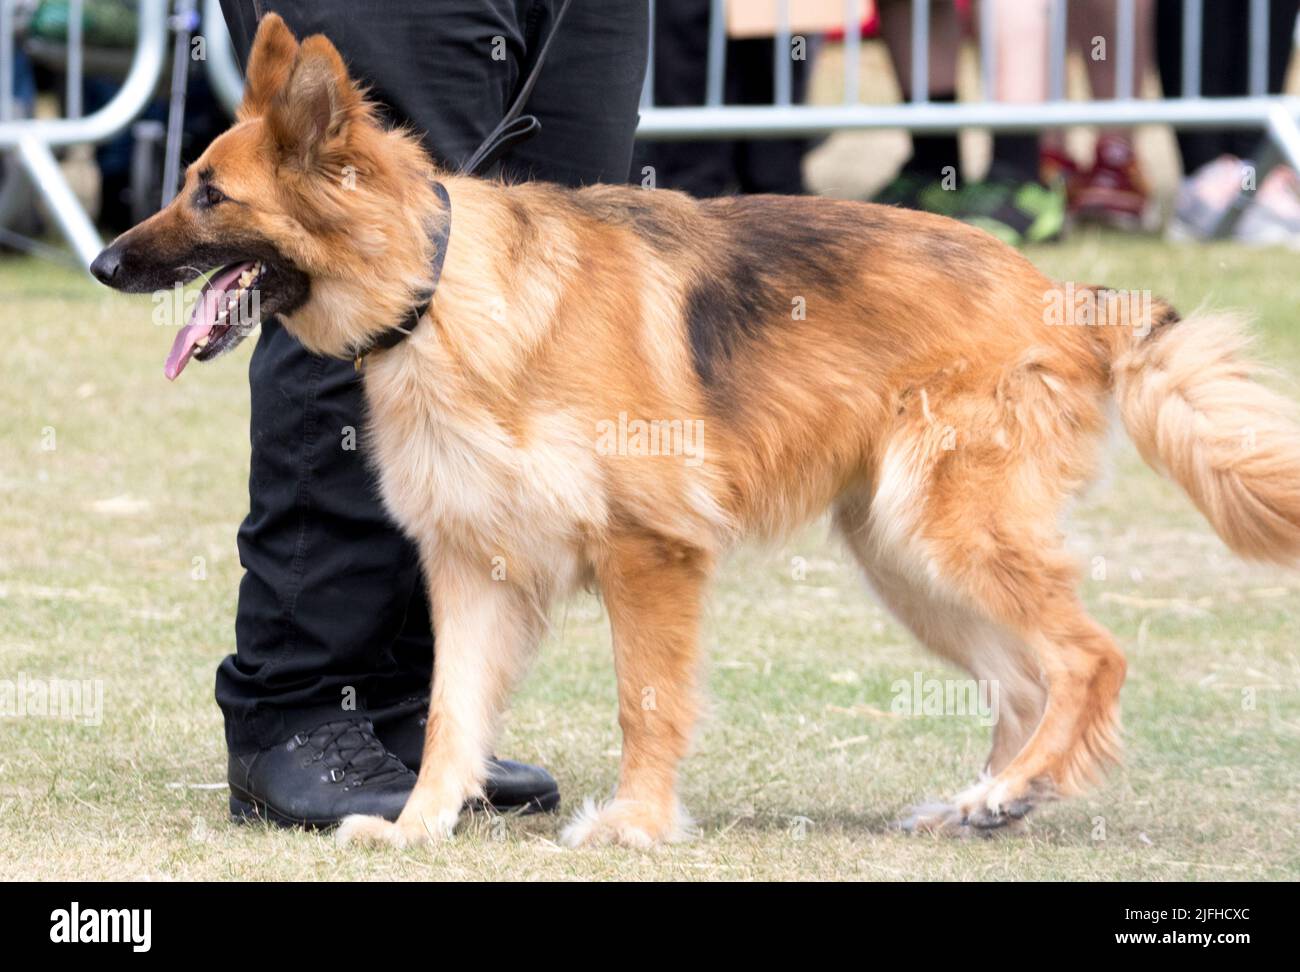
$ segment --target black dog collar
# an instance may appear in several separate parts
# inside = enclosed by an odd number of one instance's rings
[[[429,240],[434,249],[430,288],[416,295],[416,302],[401,324],[381,332],[370,339],[367,344],[355,351],[354,358],[355,369],[360,371],[366,355],[376,350],[391,349],[409,337],[429,308],[443,268],[451,230],[451,204],[448,192],[442,183],[435,181],[431,186],[443,205],[445,217],[440,223],[440,229],[429,233]]]
[[[540,124],[534,116],[521,114],[536,82],[551,45],[572,0],[563,0],[529,72],[520,86],[511,105],[499,123],[462,167],[460,171],[472,175],[481,175],[489,169],[508,151],[540,130]],[[417,295],[417,303],[401,324],[378,334],[355,352],[354,366],[360,372],[365,355],[376,349],[391,349],[409,337],[429,307],[441,273],[451,229],[451,206],[448,193],[440,182],[434,181],[433,187],[443,204],[446,215],[442,230],[429,235],[435,249],[430,290]]]

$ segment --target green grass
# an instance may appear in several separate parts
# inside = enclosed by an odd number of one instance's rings
[[[1104,557],[1105,578],[1085,582],[1088,605],[1125,645],[1132,665],[1123,697],[1128,760],[1106,785],[1083,799],[1042,809],[1024,836],[971,843],[904,837],[888,826],[914,801],[947,794],[972,780],[987,750],[987,731],[970,718],[904,718],[887,714],[894,679],[950,675],[874,604],[824,527],[812,527],[774,551],[741,553],[723,572],[707,625],[712,706],[684,775],[684,797],[704,831],[692,844],[652,852],[559,850],[555,842],[560,818],[475,820],[446,845],[404,852],[337,849],[327,836],[236,827],[226,821],[224,782],[224,746],[212,689],[213,668],[232,647],[238,565],[233,538],[247,501],[247,350],[169,385],[160,370],[172,334],[151,324],[149,301],[109,295],[72,271],[9,258],[0,263],[5,364],[0,406],[0,677],[99,678],[104,682],[104,723],[94,728],[34,717],[3,720],[0,754],[0,878],[476,878],[1204,879],[1300,878],[1300,577],[1233,561],[1185,500],[1120,446],[1112,475],[1073,515],[1074,551],[1086,566]],[[569,604],[514,704],[500,752],[551,767],[569,804],[608,792],[616,773],[618,740],[608,636],[599,603],[588,596]],[[1257,313],[1267,355],[1292,375],[1300,375],[1296,256],[1224,246],[1179,249],[1148,240],[1086,236],[1030,255],[1053,275],[1154,291],[1188,310],[1203,302]],[[203,558],[206,580],[192,579],[195,558]]]

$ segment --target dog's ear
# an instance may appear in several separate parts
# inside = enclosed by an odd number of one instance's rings
[[[251,50],[246,73],[243,100],[237,112],[238,120],[243,121],[264,115],[272,99],[287,84],[299,47],[298,41],[279,14],[269,13],[261,19]]]
[[[287,82],[271,100],[265,117],[282,160],[308,169],[318,165],[329,166],[338,161],[346,148],[351,127],[364,119],[367,110],[362,93],[351,79],[341,56],[331,42],[322,35],[313,35],[301,43]]]

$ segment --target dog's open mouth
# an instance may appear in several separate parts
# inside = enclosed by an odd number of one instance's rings
[[[204,362],[233,349],[260,323],[262,313],[260,288],[266,275],[266,264],[258,259],[229,264],[213,272],[204,285],[188,322],[177,335],[166,361],[164,371],[168,380],[175,380],[193,356]]]

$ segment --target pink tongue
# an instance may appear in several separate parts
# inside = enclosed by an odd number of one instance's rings
[[[231,266],[216,273],[204,286],[188,322],[178,333],[165,363],[164,374],[170,380],[175,380],[190,360],[199,341],[209,334],[216,323],[218,314],[226,300],[226,293],[245,271],[254,266],[254,262],[250,261]]]

